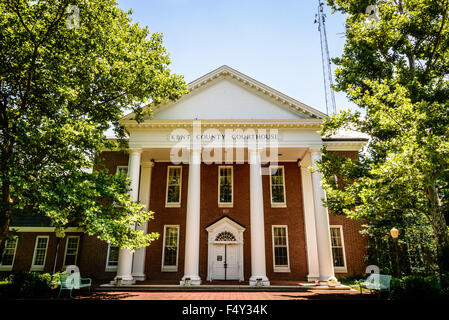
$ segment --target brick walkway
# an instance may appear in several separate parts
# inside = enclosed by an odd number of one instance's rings
[[[102,300],[356,300],[377,299],[376,295],[365,294],[361,295],[358,291],[341,290],[314,290],[316,291],[294,292],[95,292],[90,295],[84,295],[76,296],[75,299]]]

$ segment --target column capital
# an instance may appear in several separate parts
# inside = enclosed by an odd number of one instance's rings
[[[248,149],[248,153],[259,153],[259,154],[266,148],[251,147],[249,145]]]
[[[298,160],[298,166],[301,168],[308,168],[312,163],[311,158],[311,154],[310,152],[306,152],[301,159]]]
[[[309,151],[310,153],[314,153],[318,152],[321,153],[321,150],[322,146],[316,145],[312,146],[309,147]]]
[[[140,148],[131,148],[129,149],[128,150],[129,154],[136,154],[136,153],[140,154],[142,153],[142,149]]]
[[[190,147],[189,151],[192,153],[200,153],[202,152],[202,148],[201,146],[197,146],[193,145],[195,146]]]
[[[150,160],[152,161],[147,161],[141,162],[141,167],[146,168],[150,168],[154,167],[155,162],[153,161],[155,160]]]

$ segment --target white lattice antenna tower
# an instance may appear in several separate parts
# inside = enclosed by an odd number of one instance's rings
[[[315,21],[318,25],[318,29],[320,33],[320,40],[322,57],[323,73],[324,85],[325,89],[326,107],[326,111],[328,115],[336,113],[336,104],[335,99],[334,92],[332,88],[333,84],[333,80],[329,50],[325,22],[326,24],[326,15],[324,12],[324,5],[322,1],[318,0],[318,12],[315,17]]]

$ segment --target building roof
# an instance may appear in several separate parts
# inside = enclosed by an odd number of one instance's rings
[[[152,107],[155,115],[162,110],[173,104],[188,98],[192,94],[210,84],[226,77],[236,80],[240,85],[256,91],[264,95],[268,99],[282,105],[289,110],[299,115],[305,115],[310,118],[321,119],[327,117],[327,115],[318,110],[280,92],[244,74],[226,65],[220,67],[189,83],[188,86],[189,93],[176,101],[166,101]],[[134,113],[130,113],[120,120],[134,120]],[[150,118],[148,117],[143,120],[150,120]]]

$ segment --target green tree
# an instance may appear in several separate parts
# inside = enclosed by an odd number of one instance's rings
[[[150,33],[148,29],[132,22],[130,14],[119,9],[114,0],[0,0],[0,181],[1,185],[0,212],[0,245],[7,235],[11,219],[16,215],[27,213],[47,216],[60,232],[69,225],[77,225],[88,233],[119,246],[135,249],[149,244],[158,234],[146,234],[128,227],[134,224],[140,224],[152,217],[152,212],[145,212],[140,204],[130,201],[128,179],[122,174],[111,175],[104,170],[86,174],[82,169],[92,167],[101,150],[113,148],[113,144],[105,139],[104,132],[112,125],[117,135],[123,138],[126,134],[117,122],[126,110],[136,112],[140,120],[144,112],[142,107],[145,103],[178,98],[185,93],[186,87],[182,76],[172,74],[168,68],[170,59],[163,45],[161,33]],[[121,147],[126,143],[121,138]]]
[[[357,162],[325,152],[323,163],[319,166],[324,176],[323,185],[327,193],[327,204],[332,212],[346,215],[352,218],[373,221],[387,217],[392,218],[410,211],[424,217],[432,229],[437,249],[437,261],[441,273],[449,273],[449,234],[443,213],[448,212],[449,152],[449,47],[448,0],[383,0],[377,2],[379,20],[375,19],[372,10],[365,10],[375,2],[366,0],[329,0],[328,4],[334,9],[347,15],[346,24],[346,43],[342,56],[333,60],[338,66],[336,70],[336,90],[346,92],[350,100],[361,108],[354,111],[342,111],[324,124],[322,132],[328,136],[343,128],[357,130],[368,134],[371,138],[364,155]],[[334,173],[346,184],[344,189],[338,189],[332,179]]]

